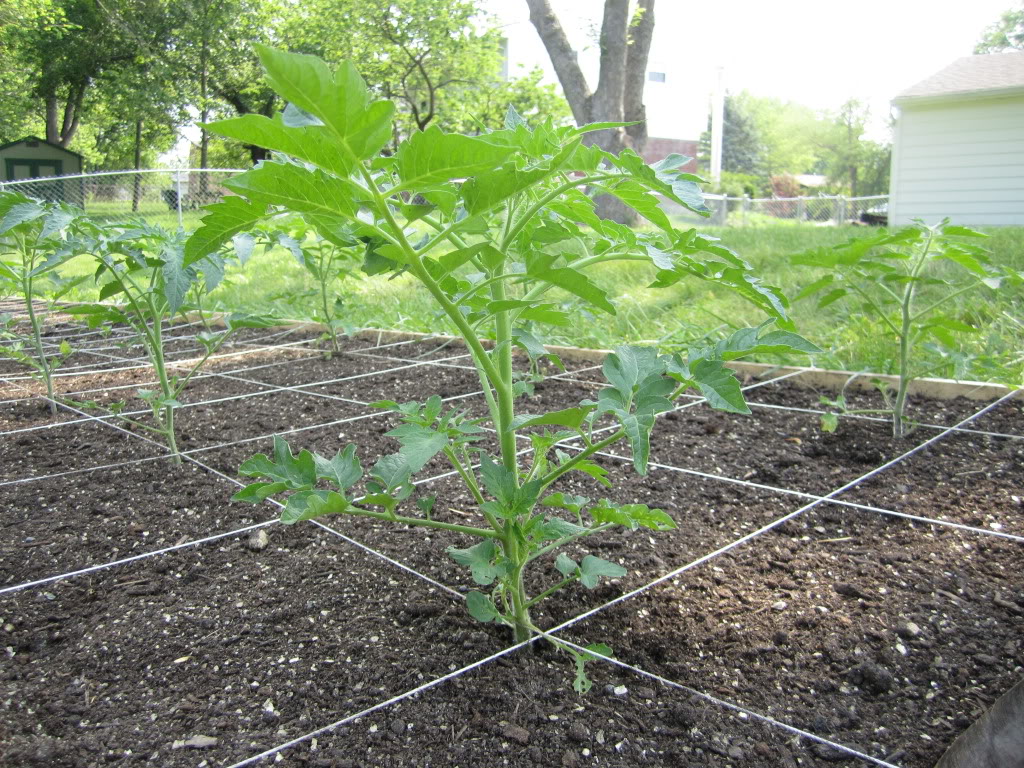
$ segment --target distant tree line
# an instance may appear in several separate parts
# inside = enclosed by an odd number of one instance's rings
[[[353,59],[372,90],[396,101],[399,108],[395,139],[433,123],[456,131],[500,127],[509,103],[528,119],[540,114],[564,121],[570,118],[569,106],[552,85],[542,85],[539,70],[506,81],[502,78],[501,34],[489,27],[472,0],[304,0],[300,4],[289,0],[20,0],[0,7],[0,143],[32,134],[83,154],[92,170],[147,167],[174,144],[183,125],[247,113],[272,114],[284,107],[263,81],[252,45],[256,41],[295,52],[315,54],[331,62]],[[233,166],[262,159],[264,150],[209,137],[203,131],[193,160],[202,167]]]
[[[849,100],[834,112],[817,112],[805,106],[770,98],[758,97],[744,91],[738,94],[727,94],[724,105],[722,176],[719,191],[736,196],[745,194],[752,197],[789,196],[801,193],[792,178],[798,175],[811,174],[825,176],[827,184],[814,192],[842,193],[851,197],[888,193],[891,145],[866,138],[866,127],[870,116],[867,106],[856,100]],[[699,160],[705,170],[710,166],[710,128],[701,137]]]

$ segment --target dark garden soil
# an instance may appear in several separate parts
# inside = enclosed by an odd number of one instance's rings
[[[373,706],[506,649],[510,640],[498,627],[473,622],[459,599],[474,584],[443,550],[471,542],[441,531],[398,529],[364,518],[281,526],[273,506],[230,502],[238,465],[283,432],[292,445],[331,454],[354,441],[365,466],[398,446],[384,434],[397,423],[392,414],[360,405],[385,398],[403,402],[437,393],[483,416],[478,380],[457,347],[426,343],[374,349],[370,340],[346,341],[343,352],[326,355],[304,344],[276,354],[260,350],[260,332],[247,332],[231,350],[251,353],[215,361],[189,389],[177,417],[186,461],[176,466],[161,448],[117,420],[86,421],[64,409],[55,420],[37,399],[0,403],[0,589],[45,580],[0,597],[0,766],[227,766]],[[928,768],[967,725],[1024,675],[1024,549],[1019,541],[826,502],[564,629],[560,636],[577,643],[607,642],[621,661],[685,686],[683,690],[606,662],[587,665],[595,687],[583,697],[572,691],[572,659],[544,644],[490,661],[447,682],[283,750],[276,765],[336,768],[371,766],[860,766],[861,760],[710,702],[699,691],[906,768]],[[769,407],[787,405],[814,410],[821,394],[781,381],[752,389],[753,416],[730,416],[694,403],[666,416],[653,432],[651,472],[638,478],[625,451],[601,459],[615,485],[608,491],[584,475],[568,477],[559,490],[664,508],[680,526],[668,532],[614,532],[567,551],[576,558],[590,552],[625,565],[628,576],[589,591],[577,586],[552,597],[534,612],[540,625],[554,627],[729,545],[876,468],[937,433],[926,425],[897,442],[884,423],[846,418],[834,434],[820,432],[817,414]],[[836,498],[840,501],[1002,533],[1024,535],[1024,439],[1020,397],[968,426],[985,431],[953,434]],[[151,380],[144,368],[60,378],[61,392],[89,391],[72,398],[142,407],[133,391]],[[520,403],[524,413],[568,407],[596,394],[600,373],[583,363],[569,367],[578,380],[547,379]],[[473,522],[473,503],[437,458],[423,470],[422,494],[436,495],[435,517],[452,522]],[[914,417],[924,424],[952,425],[981,407],[972,401],[914,401]],[[59,580],[62,573],[140,555],[216,534],[231,536]],[[555,580],[552,563],[538,560],[528,589],[539,593]],[[362,548],[367,547],[435,580],[428,582]],[[878,403],[870,394],[857,396],[858,408]],[[313,339],[299,331],[279,341]]]

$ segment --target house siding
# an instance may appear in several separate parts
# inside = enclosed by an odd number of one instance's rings
[[[1024,225],[1024,95],[1006,98],[948,102],[928,105],[903,104],[897,124],[890,191],[890,222],[903,226],[918,217],[932,224],[948,216],[954,223],[977,226]]]

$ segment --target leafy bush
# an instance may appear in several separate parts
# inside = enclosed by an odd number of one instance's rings
[[[605,487],[610,480],[593,458],[616,442],[628,442],[636,471],[646,473],[654,421],[687,389],[697,388],[714,408],[749,413],[727,361],[755,352],[815,352],[816,348],[792,332],[784,296],[752,274],[748,264],[713,238],[675,229],[658,206],[657,194],[706,215],[697,177],[676,170],[687,160],[674,155],[650,167],[631,150],[616,157],[584,141],[587,133],[616,126],[554,127],[550,122],[531,126],[510,109],[504,129],[477,136],[446,134],[435,127],[413,135],[388,157],[380,152],[392,135],[393,104],[374,100],[351,63],[332,71],[319,59],[259,48],[269,82],[289,105],[274,117],[248,115],[211,124],[211,131],[281,153],[224,184],[236,194],[213,206],[186,246],[186,264],[197,262],[238,234],[285,209],[299,214],[321,235],[350,230],[363,244],[363,270],[370,275],[410,273],[425,286],[443,317],[468,345],[490,413],[486,420],[444,406],[439,396],[408,404],[382,400],[377,406],[397,413],[402,423],[389,433],[401,447],[364,470],[353,444],[326,458],[275,440],[273,457],[258,455],[241,465],[243,475],[258,478],[235,497],[254,502],[285,493],[284,523],[333,514],[365,516],[398,524],[446,530],[476,538],[476,544],[447,550],[483,591],[469,592],[466,605],[475,619],[509,626],[517,643],[537,632],[530,610],[552,592],[577,582],[586,588],[625,574],[622,566],[589,554],[575,561],[560,549],[612,528],[666,530],[676,525],[664,510],[568,495],[551,488],[567,472],[583,472]],[[685,278],[701,279],[739,293],[771,317],[763,326],[741,330],[717,344],[668,356],[643,347],[620,346],[602,366],[609,385],[575,407],[543,414],[517,414],[515,399],[527,389],[514,365],[513,349],[560,364],[533,335],[537,325],[570,323],[555,294],[567,295],[593,311],[616,312],[607,294],[585,275],[587,266],[631,259],[656,265],[656,286],[670,286]],[[479,525],[446,521],[428,497],[405,509],[416,492],[411,478],[439,454],[453,466],[478,504]],[[638,232],[594,215],[594,195],[612,194],[650,220],[655,231]],[[554,572],[551,585],[531,597],[523,579],[528,568],[542,562]],[[601,643],[576,656],[579,691],[590,685],[582,670],[588,658],[611,651]],[[517,437],[529,441],[533,459],[521,465]],[[478,446],[492,432],[500,444],[496,455]]]

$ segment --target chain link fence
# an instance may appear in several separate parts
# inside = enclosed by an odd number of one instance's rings
[[[140,217],[169,228],[181,226],[190,231],[198,225],[203,206],[217,201],[229,193],[222,183],[231,176],[240,173],[241,169],[184,169],[111,172],[23,180],[0,183],[0,189],[20,190],[28,196],[49,200],[61,200],[83,207],[91,216],[102,221],[123,221]],[[830,196],[785,198],[739,198],[710,194],[705,196],[707,206],[713,211],[709,221],[666,199],[662,199],[662,207],[669,215],[685,221],[740,226],[783,221],[838,225],[851,222],[886,224],[888,196],[853,197]]]
[[[28,196],[45,200],[67,202],[81,207],[92,217],[99,221],[126,221],[137,217],[170,228],[181,226],[188,230],[196,227],[202,214],[202,206],[216,202],[229,193],[222,182],[241,171],[236,169],[145,170],[125,172],[108,172],[22,180],[0,183],[0,189],[19,191]]]
[[[782,198],[740,198],[709,194],[705,198],[705,203],[712,212],[710,222],[717,225],[747,226],[779,220],[812,224],[839,225],[856,222],[868,224],[885,225],[887,221],[888,195],[858,197],[829,196]],[[662,199],[662,208],[670,215],[689,222],[709,221],[666,199]]]

